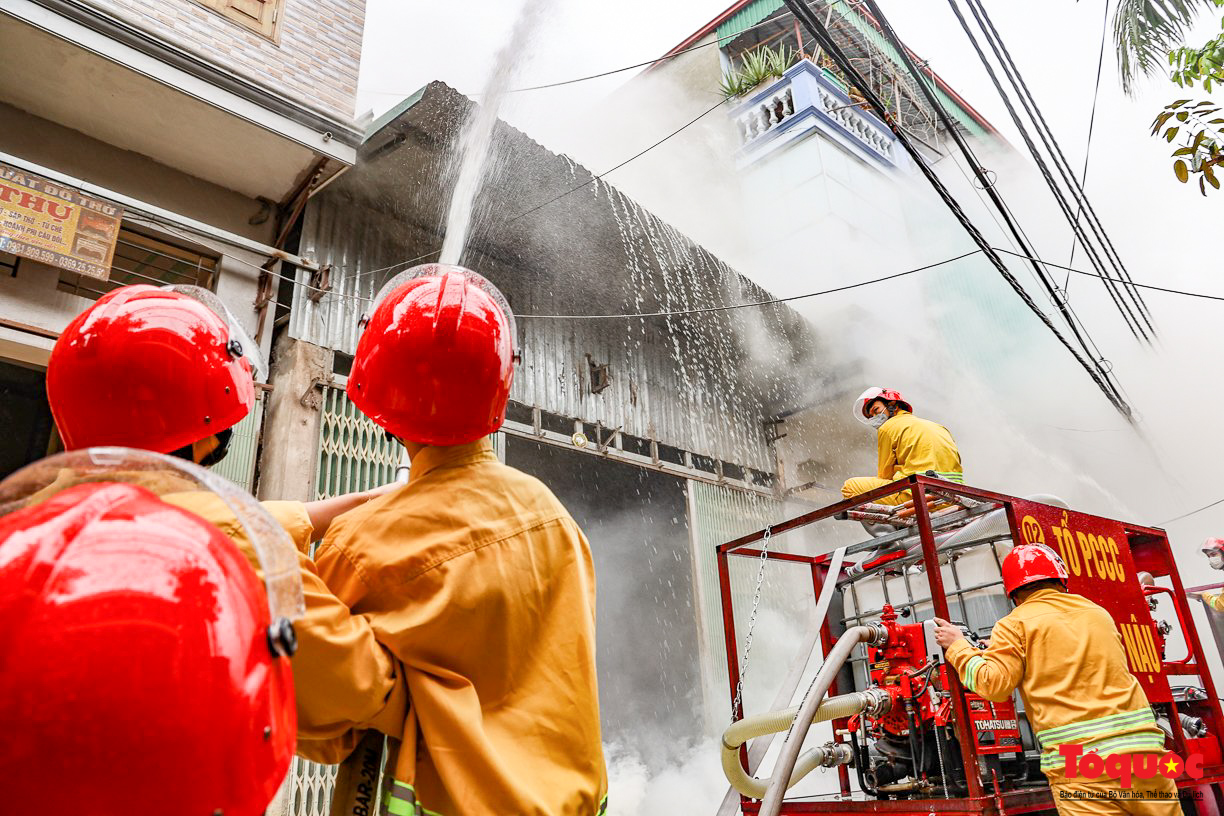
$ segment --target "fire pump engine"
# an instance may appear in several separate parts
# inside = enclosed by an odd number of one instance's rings
[[[734,722],[722,737],[723,765],[744,814],[865,813],[929,814],[943,812],[1002,814],[1052,812],[1054,807],[1019,698],[993,703],[964,688],[933,638],[934,616],[957,622],[974,645],[1011,606],[1002,591],[1001,560],[1014,542],[1043,543],[1060,553],[1070,572],[1068,588],[1108,609],[1117,624],[1131,670],[1143,688],[1166,735],[1166,749],[1182,757],[1200,756],[1202,776],[1177,779],[1184,809],[1196,814],[1224,813],[1224,716],[1165,531],[1073,511],[1054,497],[1015,498],[918,474],[855,498],[811,512],[719,546],[717,554]],[[824,660],[798,706],[750,716],[744,714],[731,563],[736,557],[781,562],[790,569],[809,570]],[[874,534],[870,539],[829,550],[812,531],[828,519],[858,520]],[[817,768],[837,769],[836,791],[826,794],[782,796]],[[783,731],[788,733],[768,778],[754,778],[768,738]],[[813,722],[832,722],[832,739],[799,754]],[[899,506],[881,505],[879,499],[904,491],[909,501]]]

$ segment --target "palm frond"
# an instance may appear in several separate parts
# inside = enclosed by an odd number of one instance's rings
[[[1121,82],[1126,93],[1132,93],[1137,80],[1142,76],[1153,74],[1166,65],[1168,52],[1182,43],[1199,12],[1218,6],[1217,0],[1120,0],[1114,16],[1114,36]]]

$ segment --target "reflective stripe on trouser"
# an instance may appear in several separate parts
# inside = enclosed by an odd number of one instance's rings
[[[1150,708],[1146,707],[1138,710],[1037,731],[1036,737],[1042,753],[1041,766],[1043,771],[1061,766],[1065,759],[1057,752],[1060,745],[1074,743],[1082,745],[1084,752],[1093,752],[1103,756],[1114,753],[1162,752],[1164,748],[1164,739],[1156,724],[1155,717]]]
[[[382,816],[441,816],[435,812],[423,807],[416,800],[415,790],[413,786],[394,779],[390,788],[386,790],[381,812]],[[598,807],[595,816],[604,816],[607,808],[607,795],[605,794]]]
[[[414,786],[393,779],[391,784],[386,790],[382,805],[381,816],[441,816],[434,811],[424,808],[416,799]]]
[[[1177,798],[1177,788],[1175,782],[1159,774],[1149,779],[1134,779],[1130,789],[1122,788],[1120,780],[1104,776],[1091,779],[1066,779],[1055,773],[1050,779],[1051,791],[1060,816],[1181,816],[1182,811]]]

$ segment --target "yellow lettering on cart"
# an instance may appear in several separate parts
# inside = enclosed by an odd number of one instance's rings
[[[1126,578],[1120,559],[1120,551],[1117,542],[1111,537],[1106,541],[1115,569],[1115,578],[1120,582],[1124,582]]]
[[[1118,580],[1118,575],[1114,570],[1114,559],[1109,556],[1109,541],[1103,536],[1097,536],[1097,550],[1102,568],[1099,569],[1110,581],[1114,581]]]
[[[1160,672],[1162,661],[1150,626],[1142,626],[1142,630],[1143,639],[1152,667],[1151,672]]]
[[[1055,526],[1051,528],[1058,546],[1059,553],[1070,572],[1077,577],[1081,574],[1080,563],[1071,531],[1065,527]]]
[[[1130,664],[1136,673],[1151,673],[1159,670],[1159,662],[1155,657],[1154,647],[1149,647],[1151,636],[1150,627],[1140,624],[1123,624],[1122,629]]]
[[[1041,526],[1034,517],[1030,515],[1026,515],[1022,520],[1021,525],[1021,537],[1024,542],[1028,544],[1045,544],[1045,541]]]
[[[1117,580],[1116,578],[1113,560],[1109,556],[1108,546],[1106,538],[1102,536],[1095,536],[1094,545],[1098,555],[1098,561],[1102,574],[1111,581]]]
[[[1090,561],[1095,558],[1089,538],[1083,532],[1076,532],[1075,535],[1078,541],[1079,548],[1083,556],[1084,567],[1088,578],[1093,578],[1091,565]]]
[[[1127,656],[1128,662],[1134,671],[1141,671],[1138,654],[1135,646],[1133,632],[1130,624],[1122,624],[1118,627],[1122,637],[1124,646]]]

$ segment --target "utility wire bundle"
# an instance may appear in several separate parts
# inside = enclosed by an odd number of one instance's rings
[[[1102,362],[1082,353],[1061,333],[1048,316],[1044,314],[1007,266],[1003,259],[973,223],[867,82],[857,70],[815,14],[798,0],[784,0],[786,5],[809,33],[829,55],[852,83],[856,86],[876,115],[890,127],[897,139],[954,216],[999,273],[1028,307],[1072,354],[1118,411],[1129,420],[1133,413]],[[918,84],[939,116],[946,130],[969,160],[974,172],[1002,212],[1006,213],[1006,206],[991,185],[984,170],[928,85],[923,81],[907,50],[893,31],[874,0],[865,1],[885,37],[902,58],[911,74],[920,79]],[[1069,312],[1060,308],[1081,345],[1086,351],[1087,347]],[[1052,290],[1046,272],[1042,268],[1040,278]],[[1022,240],[1017,229],[1012,233]]]
[[[1105,286],[1128,327],[1137,338],[1149,343],[1156,336],[1150,312],[1099,219],[1052,131],[980,0],[965,0],[997,61],[1055,167],[1063,185],[1077,203],[1074,214],[1067,196],[1054,178],[1044,157],[1033,140],[1028,127],[1017,110],[962,12],[956,0],[947,1],[980,59],[1073,232]],[[1081,212],[1087,224],[1087,230],[1080,222]]]

